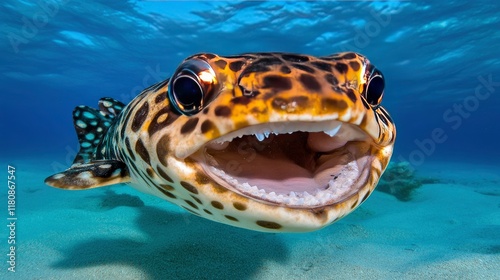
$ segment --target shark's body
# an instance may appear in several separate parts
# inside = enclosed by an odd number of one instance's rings
[[[110,98],[100,99],[98,110],[83,106],[76,107],[73,115],[81,150],[70,169],[45,179],[48,185],[65,189],[86,189],[120,183],[127,183],[144,192],[158,196],[182,207],[194,214],[216,221],[253,230],[275,232],[299,232],[315,230],[335,222],[357,208],[373,191],[391,156],[395,137],[395,127],[388,113],[380,104],[384,89],[384,76],[364,57],[355,53],[343,53],[322,57],[282,53],[258,53],[227,57],[210,54],[200,54],[189,57],[181,64],[171,78],[146,89],[127,106]]]

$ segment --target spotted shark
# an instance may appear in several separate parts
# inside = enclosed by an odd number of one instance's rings
[[[320,229],[344,217],[364,202],[372,193],[392,154],[396,131],[393,121],[381,104],[385,88],[384,75],[361,54],[346,52],[321,57],[288,53],[252,53],[230,56],[202,53],[188,57],[180,64],[171,77],[146,89],[127,105],[111,98],[99,99],[98,109],[78,105],[72,114],[80,146],[80,150],[70,168],[47,178],[44,182],[53,187],[70,190],[82,190],[124,183],[173,203],[198,216],[229,225],[263,232],[306,232]]]

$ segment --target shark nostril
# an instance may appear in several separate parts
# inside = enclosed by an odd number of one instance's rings
[[[242,92],[243,96],[250,97],[254,97],[260,94],[261,93],[257,90],[252,88],[249,89],[241,85],[239,85],[240,88]]]

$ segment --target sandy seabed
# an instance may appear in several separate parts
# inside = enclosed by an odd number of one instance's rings
[[[202,219],[162,200],[138,192],[126,186],[117,186],[86,191],[64,191],[44,186],[43,179],[52,173],[50,157],[0,163],[5,167],[10,164],[16,167],[16,273],[8,272],[9,227],[3,227],[0,241],[3,258],[0,279],[500,279],[500,166],[439,162],[427,164],[419,170],[419,174],[440,179],[442,183],[422,186],[410,202],[402,202],[388,194],[376,192],[352,214],[338,222],[317,232],[298,234],[267,234],[240,229]],[[1,218],[7,224],[7,186],[0,194],[5,205]]]

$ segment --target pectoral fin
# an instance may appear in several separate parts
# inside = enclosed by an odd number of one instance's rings
[[[74,164],[72,167],[61,173],[55,174],[45,179],[45,184],[58,188],[73,190],[81,190],[111,185],[121,183],[126,183],[130,181],[129,173],[127,167],[123,162],[116,160],[96,160],[83,164]]]

